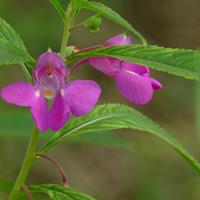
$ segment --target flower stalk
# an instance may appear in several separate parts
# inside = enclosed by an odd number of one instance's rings
[[[29,200],[33,200],[32,194],[29,190],[29,189],[26,185],[22,185],[24,186],[22,187],[28,199]]]
[[[23,186],[26,179],[31,168],[34,158],[34,154],[36,150],[37,144],[39,137],[39,130],[36,128],[34,128],[32,134],[32,135],[30,139],[26,153],[21,169],[18,176],[16,180],[13,188],[9,197],[9,200],[14,200],[16,199],[19,192]]]
[[[50,155],[37,153],[36,155],[35,153],[35,157],[38,158],[43,158],[49,161],[54,165],[61,176],[62,178],[62,182],[63,186],[67,188],[68,186],[69,188],[69,185],[67,177],[63,168],[60,163],[59,163],[51,156]]]

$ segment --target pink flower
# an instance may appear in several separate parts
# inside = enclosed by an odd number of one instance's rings
[[[76,64],[76,66],[80,64],[85,61],[87,61],[96,69],[103,73],[107,76],[112,78],[115,80],[116,86],[123,97],[124,97],[130,101],[135,104],[146,104],[152,99],[153,95],[153,91],[162,88],[162,85],[156,80],[150,77],[150,71],[148,67],[132,63],[127,61],[123,61],[115,58],[107,57],[91,57],[83,61]],[[111,46],[117,46],[130,45],[132,41],[131,42],[131,38],[125,35],[119,35],[112,38],[105,42],[104,47]]]
[[[101,92],[100,88],[96,82],[88,80],[76,80],[70,83],[65,83],[69,76],[69,71],[62,60],[57,53],[51,52],[47,52],[41,55],[33,72],[33,77],[34,85],[27,83],[20,82],[11,84],[4,87],[1,91],[1,97],[9,103],[24,107],[29,107],[33,117],[33,119],[37,127],[41,132],[45,132],[48,128],[56,131],[62,128],[68,120],[71,113],[75,116],[80,116],[90,112],[97,102]],[[48,105],[45,99],[53,101],[50,107]]]

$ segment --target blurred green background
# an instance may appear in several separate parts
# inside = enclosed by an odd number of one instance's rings
[[[50,152],[62,164],[70,180],[70,185],[95,197],[99,200],[194,200],[200,200],[200,177],[171,147],[154,137],[135,131],[116,131],[118,135],[128,142],[116,145],[109,145],[68,142],[59,145]],[[104,0],[104,2],[118,12],[144,34],[150,43],[168,47],[191,48],[198,49],[200,45],[200,14],[199,10],[200,0],[122,0],[114,1]],[[152,72],[154,76],[162,82],[165,87],[160,91],[155,93],[153,100],[148,105],[135,107],[159,123],[170,132],[199,160],[200,147],[195,126],[195,82],[156,72]],[[59,50],[62,31],[62,24],[58,15],[47,0],[34,1],[30,0],[0,0],[0,17],[4,18],[20,35],[32,55],[36,58],[50,46],[55,52]],[[5,135],[0,138],[0,179],[5,179],[11,181],[15,179],[25,152],[27,140],[21,139],[19,135],[30,135],[32,125],[30,114],[26,114],[26,109],[17,108],[0,100],[0,135]],[[94,34],[83,28],[79,28],[74,31],[69,44],[82,48],[102,43],[113,35],[121,33],[122,29],[116,25],[104,20],[100,32]],[[132,105],[121,97],[116,90],[113,81],[86,65],[79,69],[73,78],[94,79],[102,86],[103,92],[100,103],[113,102],[120,102]],[[60,177],[48,161],[40,160],[34,166],[28,179],[27,183],[59,183]],[[19,66],[2,66],[0,76],[0,87],[10,82],[26,80]],[[80,17],[80,21],[91,13],[83,12]],[[6,194],[0,191],[0,199],[6,199]],[[10,134],[16,137],[6,138]],[[126,143],[131,147],[127,151]]]

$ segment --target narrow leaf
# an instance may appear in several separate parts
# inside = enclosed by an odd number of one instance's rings
[[[127,46],[116,46],[104,48],[100,48],[75,54],[69,61],[69,65],[87,57],[114,57],[123,60],[129,61],[137,64],[144,65],[157,70],[180,76],[184,78],[191,79],[198,79],[198,71],[200,64],[200,51],[195,50],[191,50],[177,49],[160,47],[153,45],[143,46],[145,45],[131,45]]]
[[[95,200],[95,199],[83,193],[78,191],[71,188],[64,188],[63,186],[51,184],[44,184],[42,185],[33,185],[29,187],[31,192],[41,193],[45,193],[53,200]]]
[[[0,65],[11,64],[20,64],[24,62],[25,62],[34,61],[28,53],[22,41],[17,33],[11,28],[9,24],[6,23],[6,21],[0,18]]]
[[[144,37],[129,23],[116,12],[112,10],[112,9],[105,5],[99,2],[84,0],[75,0],[77,8],[80,9],[85,8],[100,14],[101,15],[105,17],[113,22],[118,24],[120,25],[127,30],[132,33],[140,39],[143,44],[146,44],[146,41]]]
[[[88,132],[90,133],[86,133],[78,135],[73,135],[66,137],[66,141],[68,142],[84,144],[84,143],[87,144],[104,145],[109,146],[120,148],[127,150],[132,150],[134,145],[132,144],[134,143],[125,138],[115,133],[109,132]]]
[[[163,140],[169,144],[182,156],[200,173],[200,165],[196,159],[192,156],[166,131],[150,119],[145,116],[132,108],[124,105],[114,104],[108,104],[106,105],[102,105],[95,108],[92,112],[85,116],[79,118],[75,118],[71,119],[69,123],[64,127],[64,129],[57,133],[43,148],[40,152],[46,152],[56,144],[64,139],[66,136],[79,133],[79,134],[87,132],[87,133],[92,132],[113,130],[114,129],[129,128],[135,130],[145,131],[154,135],[158,137]]]

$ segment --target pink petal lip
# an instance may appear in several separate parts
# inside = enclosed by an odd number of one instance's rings
[[[32,85],[28,83],[20,82],[16,82],[18,83],[13,83],[6,86],[1,90],[1,98],[2,98],[9,103],[12,104],[19,106],[28,106],[32,105],[33,101],[37,98],[36,93],[37,89]]]
[[[152,98],[153,94],[153,89],[152,87],[150,78],[147,78],[137,74],[138,73],[127,71],[128,70],[124,70],[122,71],[117,73],[116,80],[116,85],[122,96],[129,100],[130,101],[135,104],[145,104],[149,102]]]
[[[153,78],[151,78],[151,80],[152,86],[154,90],[158,90],[163,88],[163,85],[157,80]]]
[[[61,93],[57,93],[56,97],[55,98],[52,106],[51,109],[48,114],[48,121],[49,129],[50,127],[53,131],[57,131],[64,127],[64,126],[68,120],[71,112],[68,105],[65,100]]]
[[[48,106],[43,96],[44,95],[41,95],[36,99],[35,100],[30,107],[30,110],[32,114],[33,120],[35,123],[37,128],[42,132],[46,132],[48,129],[49,128],[48,123]]]
[[[19,82],[17,83],[10,84],[4,87],[1,91],[1,96],[6,102],[17,105],[18,106],[26,107],[30,107],[30,111],[32,112],[33,119],[37,127],[41,132],[45,132],[48,128],[47,120],[48,108],[47,103],[46,103],[44,98],[40,91],[35,87],[28,83]]]
[[[76,80],[66,86],[65,91],[65,100],[74,116],[80,116],[85,114],[91,111],[96,104],[100,96],[101,92],[101,90],[99,86],[96,82],[88,80]]]

